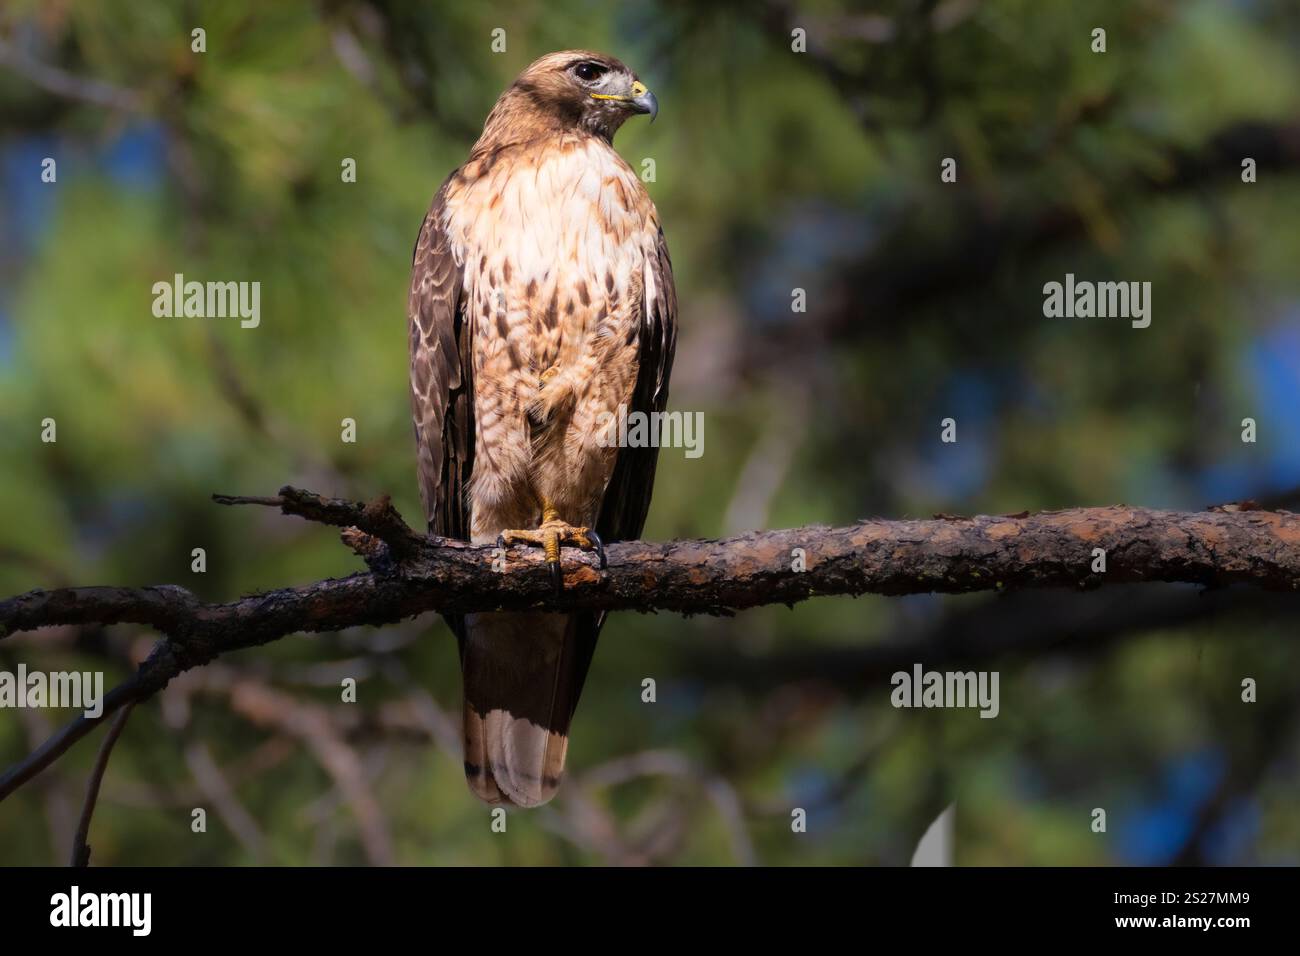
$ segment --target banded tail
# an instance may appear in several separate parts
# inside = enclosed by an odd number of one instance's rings
[[[465,775],[472,792],[487,804],[535,807],[548,802],[558,790],[564,771],[569,729],[604,615],[583,612],[568,614],[543,612],[487,612],[465,616],[461,660],[464,690],[463,725]]]

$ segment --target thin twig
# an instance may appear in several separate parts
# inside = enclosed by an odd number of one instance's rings
[[[123,730],[133,708],[135,701],[127,701],[117,713],[101,745],[90,776],[78,826],[74,840],[70,866],[86,868],[89,864],[91,850],[88,840],[89,829],[103,778],[114,747]]]
[[[98,718],[88,718],[83,715],[76,718],[64,726],[22,760],[6,769],[0,776],[0,802],[55,761],[74,744],[93,730],[102,721],[125,705],[141,698],[143,685],[138,679],[134,678],[115,688],[104,697],[103,714]]]

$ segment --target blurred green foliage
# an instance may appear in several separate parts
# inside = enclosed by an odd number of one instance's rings
[[[712,536],[749,527],[1126,502],[1175,509],[1252,496],[1285,506],[1300,497],[1300,8],[1283,0],[820,2],[465,3],[346,0],[306,3],[11,0],[0,14],[0,39],[24,55],[0,68],[0,594],[73,583],[181,583],[209,601],[354,571],[359,563],[321,526],[210,504],[210,493],[269,494],[286,482],[353,499],[389,492],[411,522],[419,515],[407,394],[405,300],[411,246],[433,192],[465,155],[495,97],[532,58],[555,49],[589,47],[622,57],[659,96],[658,123],[629,122],[615,144],[635,167],[650,157],[683,308],[671,407],[706,413],[704,457],[664,452],[647,537]],[[221,660],[225,685],[177,687],[135,713],[112,762],[91,835],[95,864],[400,863],[906,863],[929,821],[956,800],[958,864],[1300,863],[1297,606],[1245,593],[1212,603],[1183,588],[1110,593],[818,601],[717,620],[621,614],[607,626],[574,726],[569,779],[553,807],[511,815],[503,837],[464,787],[459,756],[429,743],[427,716],[460,708],[455,643],[435,616],[374,632],[294,638]],[[893,710],[873,656],[901,642],[926,662],[952,650],[951,634],[1002,675],[1002,715]],[[92,738],[0,807],[0,864],[62,862],[96,742]],[[95,668],[119,680],[152,636],[121,626],[20,635],[0,643],[0,667]],[[1041,285],[1066,275],[1153,283],[1153,324],[1043,318]],[[362,807],[306,740],[238,702],[240,681],[271,688],[332,721],[374,805]],[[152,284],[173,276],[261,282],[261,320],[154,318]],[[67,714],[0,712],[0,763],[19,759]],[[223,814],[201,768],[204,746],[230,790]],[[402,701],[437,710],[396,729],[380,718]],[[92,79],[132,99],[126,111],[96,104]],[[997,658],[999,639],[1022,632],[1034,646]],[[342,674],[360,678],[359,703],[338,703]],[[940,418],[959,420],[958,444],[938,443]],[[1260,680],[1260,704],[1240,703],[1240,680]],[[808,833],[791,834],[790,808],[808,809]],[[208,833],[190,832],[192,807],[208,808]],[[1092,808],[1108,808],[1108,834],[1090,832]],[[958,159],[958,183],[940,182],[941,158]],[[1256,445],[1239,441],[1245,416],[1260,422]],[[1258,183],[1241,182],[1243,157],[1259,159]],[[44,156],[57,157],[57,184],[39,180]],[[791,289],[807,289],[808,312],[791,313]],[[357,443],[340,442],[341,419],[357,421]],[[207,573],[190,572],[194,547],[207,549]],[[34,61],[75,82],[56,90]],[[657,680],[658,702],[641,703],[644,677]],[[57,444],[39,440],[44,418],[57,421]],[[807,30],[808,53],[791,52],[793,29]],[[191,53],[192,28],[206,30],[206,53]],[[1107,29],[1107,53],[1090,50],[1097,26]],[[506,30],[507,51],[491,52],[493,29]]]

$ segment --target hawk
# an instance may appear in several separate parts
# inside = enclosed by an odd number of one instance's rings
[[[676,339],[676,297],[669,255],[655,206],[632,168],[612,147],[615,132],[633,114],[657,115],[658,101],[622,62],[587,50],[545,55],[525,69],[497,100],[466,163],[453,172],[435,195],[416,242],[408,301],[411,394],[421,496],[430,532],[472,542],[541,545],[557,589],[562,587],[561,544],[603,552],[603,542],[638,538],[649,507],[657,459],[655,447],[618,448],[605,425],[620,412],[663,412]],[[464,691],[464,766],[471,791],[486,803],[535,807],[554,797],[563,773],[570,725],[605,614],[582,612],[491,612],[447,617],[458,639]]]

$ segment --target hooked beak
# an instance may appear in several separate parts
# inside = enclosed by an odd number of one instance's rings
[[[590,94],[593,99],[610,100],[630,103],[635,112],[650,115],[652,124],[658,112],[658,101],[654,94],[640,81],[635,81],[631,87],[629,95],[602,94],[596,93]]]
[[[656,97],[640,81],[633,83],[631,103],[638,113],[649,114],[651,123],[653,123],[658,113],[659,105]]]

